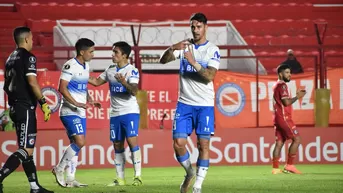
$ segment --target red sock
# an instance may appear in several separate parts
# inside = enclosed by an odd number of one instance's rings
[[[277,157],[274,157],[273,160],[273,168],[274,168],[278,169],[279,167],[279,159],[281,158]]]
[[[296,154],[288,154],[288,158],[287,163],[289,165],[293,165],[295,157],[296,157]]]

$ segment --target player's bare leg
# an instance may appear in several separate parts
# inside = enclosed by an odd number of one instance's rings
[[[186,193],[189,189],[191,185],[191,184],[195,177],[195,173],[194,172],[191,164],[190,157],[189,153],[186,148],[187,138],[175,138],[174,141],[173,145],[176,156],[177,159],[182,166],[185,170],[186,171],[186,175],[185,178],[180,187],[180,193]]]
[[[275,146],[273,152],[273,165],[272,174],[279,174],[283,172],[281,171],[283,170],[279,169],[279,165],[280,157],[281,150],[284,144],[284,142],[280,140],[276,140],[275,142]]]
[[[115,152],[115,161],[114,159],[116,170],[116,174],[117,178],[110,184],[107,185],[109,186],[121,186],[126,185],[125,177],[124,173],[125,165],[126,159],[125,161],[125,156],[124,141],[114,141],[113,144]]]
[[[68,146],[63,155],[58,165],[53,168],[52,173],[55,175],[56,181],[60,186],[65,187],[66,187],[66,183],[64,177],[64,172],[67,165],[72,159],[75,155],[77,155],[80,150],[85,144],[86,143],[85,136],[83,135],[75,135],[74,138],[74,143],[72,143]]]
[[[296,168],[294,165],[294,160],[296,156],[298,149],[299,146],[301,142],[301,137],[299,136],[295,136],[297,137],[292,138],[292,142],[289,148],[288,159],[287,158],[287,163],[284,169],[284,171],[287,173],[291,173],[300,174],[302,173],[298,170]]]
[[[199,135],[198,136],[197,143],[199,152],[199,156],[198,158],[197,165],[196,180],[193,187],[193,193],[201,193],[201,191],[202,185],[207,173],[209,166],[209,150],[210,136],[204,135],[205,136]]]
[[[142,185],[141,172],[141,151],[138,145],[137,138],[138,137],[131,137],[127,138],[127,140],[128,143],[130,148],[131,154],[132,164],[133,162],[135,172],[132,185],[137,186],[138,186]]]
[[[2,181],[11,173],[22,163],[25,172],[31,187],[30,193],[53,193],[53,191],[49,191],[44,188],[38,183],[38,179],[36,169],[33,158],[33,153],[34,149],[32,148],[20,148],[10,156],[7,160],[4,166],[0,170],[0,192],[2,193],[3,192],[2,187]]]

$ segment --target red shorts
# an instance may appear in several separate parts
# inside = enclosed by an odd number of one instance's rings
[[[292,120],[281,120],[283,121],[279,121],[276,123],[274,125],[276,140],[277,141],[283,141],[283,142],[289,139],[291,139],[295,137],[299,136],[299,134],[298,130],[297,130],[295,125]]]

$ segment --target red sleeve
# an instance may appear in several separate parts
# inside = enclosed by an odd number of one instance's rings
[[[287,85],[285,83],[281,83],[283,84],[278,85],[277,90],[278,94],[280,97],[280,99],[287,98],[289,98],[289,94]]]

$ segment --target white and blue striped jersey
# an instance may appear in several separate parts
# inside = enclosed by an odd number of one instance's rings
[[[139,106],[136,97],[127,92],[126,88],[119,82],[117,80],[115,77],[116,74],[119,73],[123,75],[128,83],[132,83],[139,84],[139,72],[137,68],[130,64],[128,64],[121,68],[116,65],[110,65],[103,73],[98,76],[107,82],[108,82],[111,95],[111,106],[110,117],[114,117],[129,114],[136,113],[140,113]]]
[[[205,83],[200,76],[193,67],[187,60],[184,56],[184,51],[177,50],[173,52],[176,58],[180,58],[180,69],[179,92],[179,102],[190,105],[195,106],[214,106],[214,96],[215,94],[213,82]],[[220,61],[220,55],[219,48],[214,44],[208,41],[206,43],[198,45],[192,44],[193,51],[195,60],[206,69],[209,66],[219,69]],[[186,48],[185,52],[189,50]]]
[[[87,88],[89,76],[89,63],[85,61],[85,65],[79,63],[75,58],[68,60],[63,66],[61,74],[60,79],[68,81],[69,83],[67,88],[73,99],[79,103],[86,103],[87,101],[87,96],[88,92]],[[68,102],[66,99],[62,98],[62,101],[59,114],[61,115],[59,116],[65,116],[74,115],[79,116],[82,118],[86,118],[86,110],[82,108],[76,107]]]

